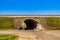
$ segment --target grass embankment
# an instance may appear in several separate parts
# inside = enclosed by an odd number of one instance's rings
[[[0,17],[0,30],[10,30],[15,29],[14,26],[14,19],[12,18],[4,17]]]
[[[46,17],[45,19],[49,27],[49,29],[58,30],[60,30],[60,17]]]
[[[0,40],[18,40],[18,36],[10,34],[0,34]]]

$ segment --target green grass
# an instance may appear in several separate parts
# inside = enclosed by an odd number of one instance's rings
[[[0,34],[0,40],[18,40],[18,36],[10,34]]]
[[[11,30],[15,29],[14,24],[14,19],[12,18],[4,17],[0,17],[0,30]]]
[[[16,29],[12,27],[8,28],[4,27],[0,27],[0,30],[16,30]]]
[[[46,17],[45,19],[47,23],[47,25],[50,27],[48,29],[56,30],[60,30],[60,17]]]

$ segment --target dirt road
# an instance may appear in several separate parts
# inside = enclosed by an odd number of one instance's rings
[[[46,31],[38,30],[40,31],[28,30],[0,30],[0,34],[14,34],[19,36],[18,40],[60,40],[60,30],[56,30],[58,31],[54,30]]]

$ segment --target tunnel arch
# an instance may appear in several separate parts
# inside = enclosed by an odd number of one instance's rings
[[[25,25],[26,23],[26,28],[24,29],[28,30],[32,30],[36,28],[37,27],[37,23],[39,23],[33,19],[27,19],[25,20],[24,21]]]
[[[23,17],[25,18],[20,19],[20,23],[19,30],[23,29],[24,26],[24,30],[45,30],[46,29],[45,22],[41,17],[40,19],[28,17]],[[32,20],[33,23],[35,23],[33,21],[37,22],[36,25],[31,27],[31,25],[29,28],[25,21],[29,21],[27,20]],[[30,25],[30,24],[29,23],[29,25]],[[33,25],[34,25],[35,24],[33,24]],[[17,27],[18,27],[18,26],[17,25]]]

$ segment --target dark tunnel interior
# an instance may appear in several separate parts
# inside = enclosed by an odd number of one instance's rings
[[[26,26],[25,30],[34,30],[37,26],[37,24],[38,22],[32,19],[28,19],[23,22],[27,25]]]

